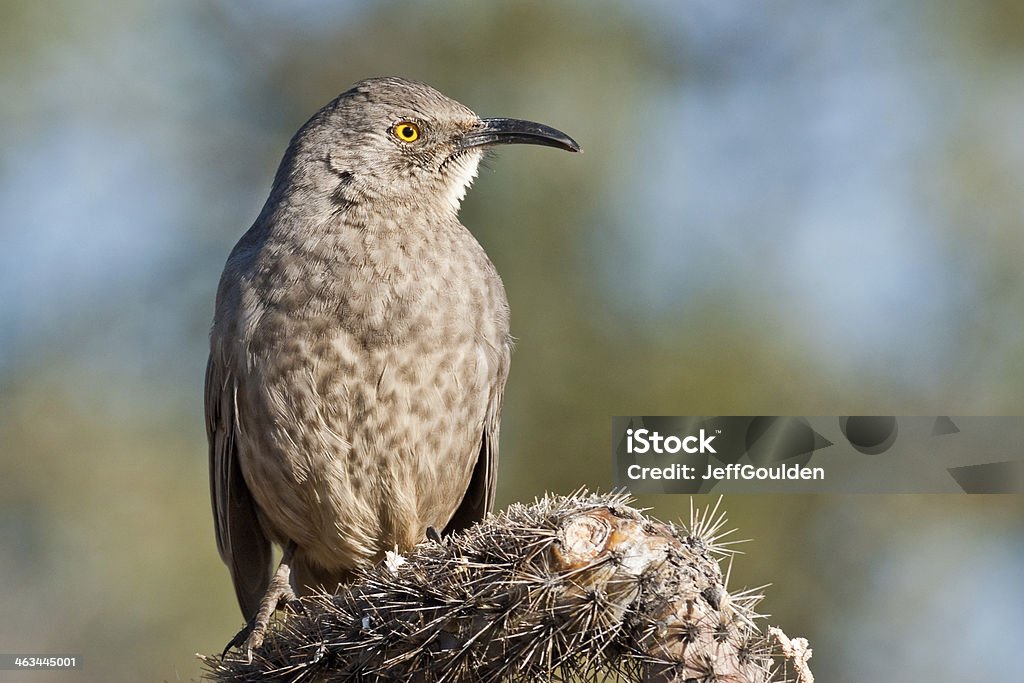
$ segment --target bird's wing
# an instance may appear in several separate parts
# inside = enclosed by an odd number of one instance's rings
[[[483,519],[493,508],[497,482],[500,422],[503,402],[504,387],[508,376],[511,352],[511,346],[506,344],[500,357],[496,375],[489,398],[483,426],[479,454],[469,485],[462,501],[444,530],[446,534],[460,531]]]
[[[270,581],[271,565],[271,546],[259,523],[254,502],[242,475],[237,456],[236,434],[237,384],[221,360],[211,353],[206,372],[205,397],[206,426],[209,445],[210,485],[218,551],[229,569],[243,615],[248,619],[254,615]]]

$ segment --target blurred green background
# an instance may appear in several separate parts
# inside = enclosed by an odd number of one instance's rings
[[[228,251],[258,213],[289,137],[317,108],[363,76],[392,74],[425,80],[484,115],[532,118],[568,131],[586,148],[583,157],[527,148],[506,149],[483,169],[461,212],[505,278],[518,344],[506,398],[499,505],[553,491],[610,486],[610,416],[620,414],[1024,414],[1024,6],[1016,0],[817,3],[812,0],[609,2],[170,2],[3,1],[0,11],[0,606],[0,652],[78,653],[83,667],[61,675],[0,672],[0,680],[191,680],[200,672],[193,653],[218,651],[241,624],[228,576],[216,554],[209,505],[201,388],[215,285]],[[818,681],[1017,680],[1024,632],[1024,503],[1011,496],[735,496],[723,503],[748,543],[732,572],[735,586],[774,582],[762,607],[791,634],[811,638]],[[689,499],[664,495],[640,500],[664,520],[686,515]]]

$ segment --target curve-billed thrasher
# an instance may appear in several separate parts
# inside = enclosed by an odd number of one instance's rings
[[[478,118],[471,110],[423,84],[395,78],[363,80],[316,113],[291,139],[262,212],[230,254],[219,285],[206,381],[206,410],[212,496],[218,549],[229,568],[243,614],[251,621],[235,643],[248,633],[249,652],[260,643],[270,615],[279,604],[318,587],[332,591],[357,568],[381,559],[387,550],[409,550],[431,530],[459,530],[480,519],[492,507],[497,466],[499,421],[510,353],[508,305],[501,280],[479,244],[456,216],[486,146],[527,142],[579,152],[577,143],[560,131],[529,121]],[[271,578],[271,539],[286,549],[280,568]]]

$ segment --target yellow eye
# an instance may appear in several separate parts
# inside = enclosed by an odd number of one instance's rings
[[[415,123],[408,121],[400,121],[392,127],[392,134],[400,140],[407,143],[415,142],[420,136],[420,129]]]

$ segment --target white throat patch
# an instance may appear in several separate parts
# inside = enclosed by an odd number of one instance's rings
[[[482,158],[482,152],[478,150],[470,150],[451,161],[449,165],[451,177],[451,182],[448,189],[447,199],[454,212],[457,214],[468,189],[477,175],[479,164]]]

